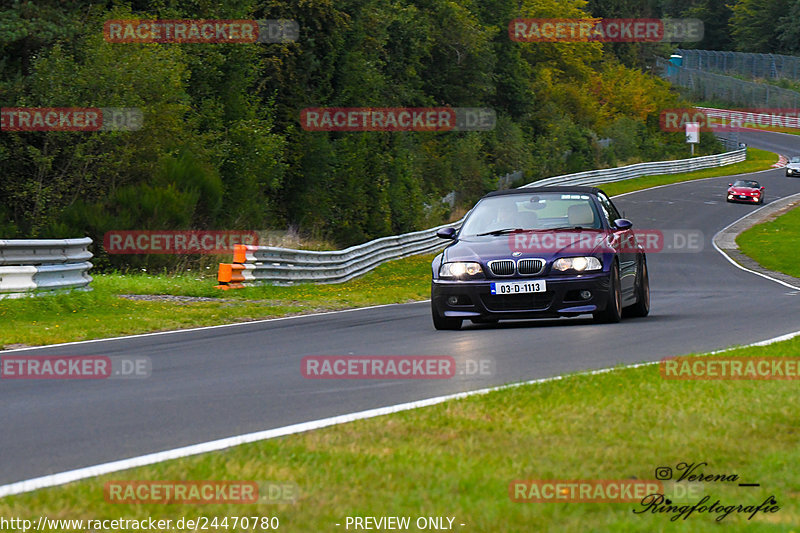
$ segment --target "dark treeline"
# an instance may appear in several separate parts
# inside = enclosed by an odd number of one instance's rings
[[[4,107],[139,107],[144,113],[145,127],[135,132],[3,132],[0,136],[0,238],[91,236],[99,241],[107,230],[146,229],[258,229],[296,227],[307,234],[345,245],[441,223],[451,213],[441,199],[455,189],[462,207],[496,186],[497,176],[523,169],[526,180],[637,161],[687,157],[683,134],[659,131],[659,109],[683,105],[665,83],[641,70],[630,54],[669,55],[670,44],[604,46],[598,43],[518,43],[508,39],[508,21],[520,17],[582,18],[588,15],[640,16],[642,3],[565,0],[424,0],[307,0],[300,2],[241,0],[138,0],[127,3],[72,0],[5,1],[0,9],[0,104]],[[489,107],[497,111],[497,127],[491,132],[401,133],[305,132],[299,125],[300,110],[320,106],[367,107]],[[301,29],[298,41],[278,44],[112,44],[102,38],[103,21],[128,18],[296,19]],[[684,2],[678,13],[700,13],[715,1]],[[702,153],[720,150],[711,137],[705,137]],[[725,38],[744,39],[744,32],[734,28]]]
[[[682,43],[682,47],[689,48],[757,53],[774,53],[792,55],[800,54],[800,1],[796,0],[588,0],[587,10],[597,17],[627,17],[638,16],[660,18],[696,18],[704,21],[704,38],[698,42]],[[615,44],[614,48],[624,58],[641,59],[642,50],[648,51],[647,45],[628,45],[622,46]]]

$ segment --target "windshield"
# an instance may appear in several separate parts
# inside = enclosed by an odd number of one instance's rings
[[[735,187],[752,188],[759,188],[759,185],[757,181],[743,180],[738,180],[733,183],[734,188]]]
[[[790,159],[790,163],[800,163],[800,156],[795,156]]]
[[[463,226],[461,236],[472,236],[507,230],[543,230],[559,228],[583,228],[602,229],[602,222],[590,195],[584,194],[542,193],[538,194],[515,194],[486,198],[482,200],[473,208]]]

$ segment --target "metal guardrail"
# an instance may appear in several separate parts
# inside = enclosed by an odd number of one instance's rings
[[[689,49],[678,49],[676,53],[682,57],[683,67],[691,69],[708,70],[728,74],[732,73],[757,78],[782,78],[794,80],[800,80],[800,57],[794,56],[775,54],[747,53],[727,51],[720,51]]]
[[[450,243],[435,236],[438,230],[447,227],[460,228],[464,218],[456,222],[421,231],[377,239],[364,244],[337,251],[307,251],[265,246],[235,245],[233,263],[220,263],[217,288],[227,289],[240,288],[258,283],[289,284],[297,282],[338,283],[346,281],[369,271],[386,261],[438,250]],[[596,170],[554,177],[527,184],[522,187],[534,187],[554,185],[594,185],[614,182],[646,175],[678,173],[726,165],[742,161],[746,159],[746,147],[735,151],[683,160],[644,163],[610,169]]]
[[[746,160],[746,147],[734,151],[682,160],[651,162],[642,163],[609,169],[595,170],[553,177],[540,180],[524,185],[521,188],[557,185],[595,185],[615,182],[648,175],[673,174],[728,165]]]
[[[87,250],[93,239],[87,237],[78,239],[34,240],[0,240],[0,298],[24,296],[39,290],[50,290],[83,288],[88,286],[92,279],[87,272],[93,265],[89,260],[93,255]]]
[[[779,125],[783,127],[794,128],[800,128],[800,117],[796,116],[767,114],[765,113],[757,113],[746,110],[733,110],[712,108],[698,107],[697,109],[704,112],[707,116],[712,117],[726,118],[730,121],[737,120],[743,123],[752,123],[766,125]],[[800,112],[800,109],[794,111],[795,113]]]
[[[264,246],[234,245],[234,263],[221,263],[218,276],[219,288],[241,288],[246,283],[269,282],[275,284],[291,284],[296,282],[341,283],[365,273],[387,261],[438,250],[447,244],[435,235],[438,230],[447,227],[459,228],[463,220],[416,232],[382,238],[338,251],[308,251]]]
[[[718,133],[714,132],[717,139],[723,146],[726,150],[733,151],[737,150],[742,147],[739,136],[739,132],[732,132]]]

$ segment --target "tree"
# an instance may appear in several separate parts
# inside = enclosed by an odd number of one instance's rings
[[[776,26],[781,19],[789,13],[792,7],[796,7],[796,0],[739,0],[732,7],[733,12],[730,22],[730,29],[736,49],[743,52],[758,53],[772,53],[783,49],[782,35],[790,36],[790,33],[780,33],[775,31]],[[791,23],[797,24],[796,17]]]

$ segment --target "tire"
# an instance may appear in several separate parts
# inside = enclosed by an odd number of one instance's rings
[[[460,330],[462,323],[462,319],[454,318],[449,318],[441,316],[436,309],[435,306],[431,300],[431,312],[434,326],[436,330]]]
[[[620,284],[619,273],[619,265],[615,262],[612,268],[609,290],[609,301],[605,310],[593,314],[595,321],[599,323],[616,323],[620,322],[622,313],[621,304]]]
[[[645,317],[649,314],[650,306],[650,300],[649,277],[646,261],[643,260],[642,263],[640,283],[637,287],[637,303],[624,309],[625,316],[636,317]]]

